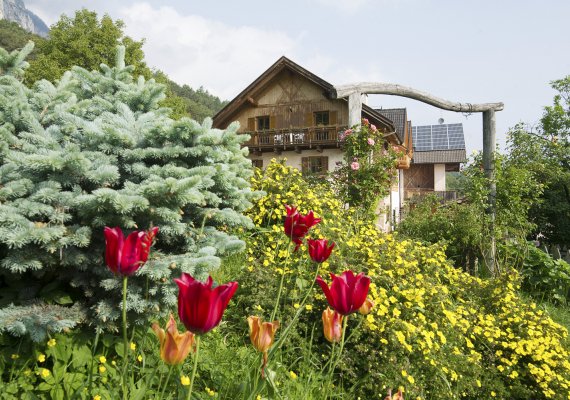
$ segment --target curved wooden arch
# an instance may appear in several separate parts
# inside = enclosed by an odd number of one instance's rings
[[[441,109],[457,112],[472,113],[479,112],[483,113],[483,164],[486,175],[489,180],[489,207],[487,211],[491,220],[491,248],[489,253],[486,257],[486,263],[491,273],[495,275],[499,273],[498,266],[496,262],[496,245],[493,233],[496,213],[496,188],[494,168],[494,154],[496,147],[496,127],[495,112],[503,110],[505,105],[501,102],[474,104],[448,101],[419,90],[397,84],[366,82],[343,85],[334,87],[333,98],[343,98],[348,97],[349,121],[350,126],[360,124],[361,120],[362,100],[362,94],[377,94],[392,95],[414,99]]]

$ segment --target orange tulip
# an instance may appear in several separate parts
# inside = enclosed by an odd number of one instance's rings
[[[335,311],[327,307],[327,309],[323,311],[322,317],[323,325],[323,329],[325,337],[328,341],[332,343],[336,342],[336,343],[340,342],[342,335],[342,322],[343,316]]]
[[[159,327],[157,323],[152,324],[152,328],[159,339],[160,343],[160,355],[162,359],[166,364],[173,365],[181,364],[187,356],[194,346],[195,337],[193,333],[188,331],[181,335],[178,331],[176,322],[171,314],[166,327],[166,331]]]
[[[264,353],[267,352],[273,343],[275,333],[279,327],[279,321],[269,322],[261,322],[260,318],[256,316],[251,316],[247,319],[249,326],[250,334],[250,338],[253,345],[257,350]]]
[[[263,363],[261,371],[263,378],[264,376],[264,370],[267,363],[269,349],[273,343],[275,333],[280,326],[279,321],[267,322],[261,322],[260,318],[256,316],[251,316],[247,318],[250,332],[250,338],[253,345],[257,350],[263,353]]]
[[[401,389],[398,390],[398,393],[393,396],[392,395],[392,391],[390,388],[388,395],[384,400],[404,400],[404,397]]]
[[[363,315],[368,315],[371,311],[375,304],[374,303],[370,298],[366,298],[365,302],[363,304],[359,309],[359,313]]]

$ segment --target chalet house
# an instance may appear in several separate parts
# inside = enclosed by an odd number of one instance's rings
[[[214,128],[225,128],[233,121],[240,122],[240,132],[251,134],[251,139],[244,144],[249,148],[249,156],[255,166],[265,168],[272,158],[287,158],[287,164],[297,168],[305,174],[318,174],[334,169],[336,163],[343,160],[342,142],[339,135],[349,127],[348,98],[334,99],[334,86],[283,56],[277,61],[214,116]],[[363,104],[361,117],[366,118],[384,134],[386,145],[399,146],[407,153],[399,162],[399,168],[408,168],[410,164],[412,137],[410,129],[397,130],[392,120],[385,114]],[[396,179],[390,195],[383,204],[399,215],[400,195],[403,186],[401,179]]]
[[[253,165],[262,168],[266,167],[272,158],[287,159],[287,164],[300,170],[306,175],[323,173],[335,169],[336,163],[343,160],[343,143],[340,139],[340,134],[349,127],[349,106],[347,98],[334,98],[334,86],[284,56],[277,61],[214,116],[214,127],[223,129],[234,121],[240,122],[240,132],[249,134],[252,138],[246,143]],[[387,109],[374,109],[362,103],[361,117],[366,118],[384,134],[386,146],[395,146],[406,154],[398,162],[398,172],[388,196],[379,203],[380,225],[387,230],[398,219],[405,200],[428,193],[436,193],[446,198],[453,194],[446,192],[445,175],[447,171],[458,171],[460,163],[466,161],[462,124],[444,124],[413,127],[405,108]]]

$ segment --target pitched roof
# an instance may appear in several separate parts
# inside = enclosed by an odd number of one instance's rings
[[[250,100],[256,92],[260,90],[274,77],[285,68],[293,71],[319,86],[323,89],[324,96],[328,98],[333,99],[336,92],[333,85],[307,70],[286,57],[282,56],[272,65],[233,99],[213,117],[214,122],[214,126],[218,127],[229,119],[239,107]],[[370,107],[363,105],[362,110],[363,115],[374,118],[389,128],[394,128],[393,122]]]
[[[462,163],[466,162],[466,149],[456,149],[454,150],[445,150],[423,151],[415,151],[412,161],[413,164],[433,164],[456,163]]]
[[[404,137],[406,129],[407,119],[407,112],[406,108],[395,108],[391,109],[375,109],[376,112],[382,115],[392,121],[395,128],[396,133],[402,142],[404,141]]]

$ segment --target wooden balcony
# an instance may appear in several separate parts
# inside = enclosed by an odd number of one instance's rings
[[[453,202],[457,201],[459,198],[457,191],[434,191],[433,189],[421,188],[404,188],[404,199],[407,200],[413,199],[416,200],[421,200],[421,198],[430,195],[434,195],[440,198],[442,203]]]
[[[258,153],[272,151],[280,152],[286,150],[294,150],[298,152],[305,149],[314,149],[320,151],[325,148],[337,148],[341,147],[340,134],[346,130],[348,126],[331,125],[333,126],[324,126],[304,128],[297,128],[277,129],[249,132],[244,132],[252,136],[250,140],[244,143],[253,153]]]

